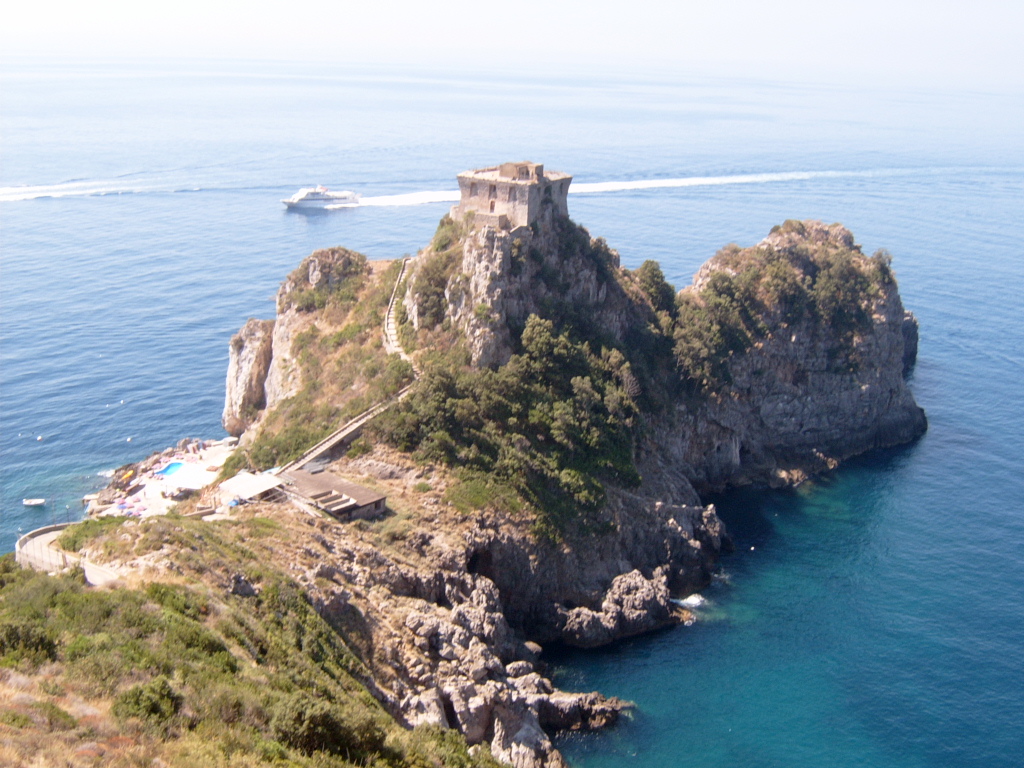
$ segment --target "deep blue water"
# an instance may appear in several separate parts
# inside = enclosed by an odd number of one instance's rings
[[[855,460],[830,477],[789,492],[738,491],[715,499],[736,541],[697,625],[623,643],[614,649],[553,659],[562,686],[600,690],[637,702],[635,714],[612,733],[567,738],[561,746],[576,766],[1012,766],[1024,755],[1024,422],[1024,266],[1019,237],[1024,221],[1024,101],[1019,94],[866,91],[747,82],[592,81],[410,77],[383,71],[332,71],[262,66],[79,68],[8,63],[2,84],[0,194],[0,551],[11,551],[18,530],[81,513],[78,498],[104,482],[99,473],[190,436],[218,437],[229,337],[249,316],[270,317],[279,280],[313,248],[342,244],[381,259],[412,253],[428,241],[447,204],[363,207],[317,216],[285,213],[280,199],[313,182],[374,196],[454,189],[456,172],[508,159],[531,159],[589,182],[769,174],[759,183],[717,183],[569,197],[572,216],[618,249],[628,267],[654,257],[679,287],[724,243],[754,243],[785,218],[818,218],[846,223],[866,250],[891,250],[905,305],[919,316],[923,336],[912,386],[931,423],[918,444]],[[26,495],[50,500],[42,511],[21,507]]]

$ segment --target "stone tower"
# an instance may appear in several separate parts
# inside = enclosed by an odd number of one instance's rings
[[[572,177],[562,172],[545,172],[542,164],[526,162],[509,162],[499,166],[463,172],[457,176],[462,200],[451,211],[452,218],[459,220],[472,211],[476,225],[488,225],[504,231],[529,226],[536,221],[544,205],[552,205],[557,215],[568,216],[567,193]]]

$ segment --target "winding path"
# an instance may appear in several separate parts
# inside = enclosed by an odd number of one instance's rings
[[[77,553],[66,552],[56,545],[56,541],[64,529],[76,523],[62,523],[54,525],[45,526],[30,532],[18,539],[15,548],[15,559],[22,567],[53,574],[61,572],[76,565],[82,566],[86,581],[92,586],[100,586],[116,582],[120,577],[117,573],[96,563]]]
[[[308,450],[300,457],[282,468],[283,472],[300,469],[307,464],[328,453],[336,446],[361,432],[363,426],[391,406],[405,397],[413,385],[409,384],[389,399],[375,405],[352,419]],[[389,354],[397,354],[412,366],[415,381],[420,375],[420,369],[402,346],[398,338],[395,311],[398,299],[398,292],[408,268],[409,258],[404,258],[389,303],[383,327],[384,349]]]

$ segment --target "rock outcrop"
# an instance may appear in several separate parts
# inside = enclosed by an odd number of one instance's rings
[[[353,254],[345,249],[323,249],[309,256],[283,282],[276,296],[276,317],[272,320],[252,319],[231,339],[225,399],[222,423],[228,434],[239,436],[257,425],[263,415],[283,401],[299,392],[303,383],[300,367],[293,353],[295,338],[313,324],[315,313],[308,311],[314,306],[299,306],[295,300],[297,294],[305,293],[310,295],[319,287],[324,288],[334,276],[334,272],[348,266]]]
[[[322,612],[350,640],[357,636],[362,657],[372,670],[376,696],[405,724],[435,723],[458,729],[471,744],[488,742],[495,757],[522,768],[563,765],[547,734],[561,729],[585,730],[613,724],[625,703],[596,694],[557,691],[537,664],[538,642],[593,647],[683,621],[689,617],[671,602],[672,595],[689,594],[707,584],[720,551],[729,541],[713,507],[667,505],[617,491],[610,498],[605,533],[574,533],[557,542],[533,535],[531,518],[481,510],[469,518],[445,505],[424,505],[414,526],[385,551],[365,545],[343,527],[316,521],[315,544],[287,554]],[[336,469],[348,473],[371,472],[375,478],[412,483],[417,469],[399,456],[343,460]]]
[[[865,321],[844,335],[813,313],[790,317],[777,307],[766,306],[756,335],[743,350],[728,352],[723,386],[685,395],[672,350],[674,315],[654,304],[614,251],[550,209],[534,224],[509,231],[462,222],[457,242],[425,250],[411,266],[403,305],[412,329],[447,334],[465,340],[474,366],[500,366],[514,353],[521,329],[532,314],[590,328],[618,349],[635,352],[657,336],[659,352],[646,380],[651,401],[662,404],[641,414],[634,454],[642,483],[631,491],[608,485],[605,505],[588,526],[565,530],[557,541],[535,535],[530,517],[483,509],[464,517],[434,497],[415,510],[415,521],[386,551],[333,523],[310,521],[315,530],[309,539],[288,541],[284,552],[321,612],[355,646],[372,673],[372,692],[405,724],[434,723],[458,729],[471,744],[489,743],[493,755],[520,768],[563,765],[547,734],[552,730],[596,728],[614,721],[623,704],[597,695],[557,692],[537,663],[538,642],[593,647],[690,619],[672,601],[707,586],[718,554],[730,544],[713,506],[701,506],[698,492],[741,483],[793,484],[856,453],[913,440],[927,425],[903,378],[916,356],[917,323],[902,305],[894,279],[881,280],[869,297]],[[310,321],[283,299],[297,288],[297,270],[279,294],[277,323],[272,326],[251,321],[233,344],[225,425],[245,429],[261,392],[268,408],[295,392],[299,381],[291,355],[296,336]],[[866,262],[847,229],[806,221],[781,228],[755,248],[798,262],[815,247],[843,251],[859,270]],[[410,461],[379,446],[373,456],[341,461],[343,471],[410,486],[418,471]],[[719,272],[730,272],[744,252],[737,248],[703,266],[689,291],[697,293]],[[798,279],[813,283],[813,264]]]
[[[487,227],[473,227],[472,218],[461,224],[465,229],[453,275],[444,285],[445,317],[467,342],[475,366],[488,367],[506,363],[514,348],[513,334],[524,326],[530,314],[548,316],[556,305],[592,319],[606,332],[617,338],[626,338],[632,329],[645,325],[644,314],[628,296],[616,278],[619,268],[619,255],[601,240],[592,241],[587,231],[547,207],[533,227],[520,227],[510,231]],[[417,279],[423,270],[430,270],[437,254],[429,250],[412,263],[404,302],[408,316],[416,328],[425,327]]]
[[[794,322],[782,315],[774,317],[763,337],[744,353],[732,356],[727,363],[731,384],[722,394],[706,398],[699,406],[678,406],[673,420],[654,425],[648,450],[659,454],[660,461],[682,469],[698,490],[720,489],[729,484],[761,482],[776,486],[792,484],[813,474],[834,468],[840,461],[872,449],[911,442],[925,431],[927,424],[923,410],[916,403],[904,377],[916,358],[917,322],[903,307],[895,280],[881,280],[871,301],[869,323],[852,336],[849,349],[837,352],[837,332],[812,316]],[[785,254],[802,248],[838,246],[859,254],[851,233],[839,224],[827,226],[817,222],[802,222],[797,230],[775,233],[757,245]],[[729,269],[718,256],[702,266],[689,290],[698,291],[716,271]]]
[[[240,436],[255,420],[258,414],[266,405],[265,384],[273,357],[273,346],[272,342],[275,324],[273,320],[250,319],[236,335],[231,339],[222,423],[226,431],[233,436]]]

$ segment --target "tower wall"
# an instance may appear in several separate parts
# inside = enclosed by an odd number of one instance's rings
[[[459,204],[452,209],[452,217],[459,219],[472,212],[477,223],[508,229],[529,225],[536,221],[544,205],[551,204],[558,215],[568,216],[567,197],[571,176],[560,172],[544,172],[543,165],[530,163],[505,163],[500,166],[464,172],[458,175],[461,199]]]

